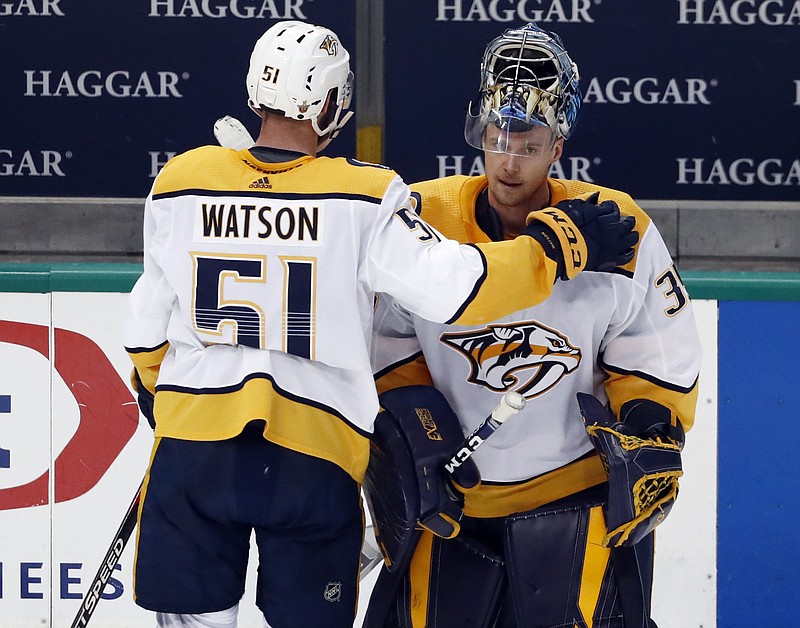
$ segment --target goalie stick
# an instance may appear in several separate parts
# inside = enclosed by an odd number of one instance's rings
[[[508,419],[522,410],[526,404],[526,399],[519,393],[511,391],[503,396],[499,404],[473,432],[465,439],[461,445],[444,465],[444,469],[452,476],[456,477],[458,468],[469,458],[473,455],[480,445]],[[382,555],[374,539],[374,529],[368,529],[362,548],[362,558],[360,574],[360,581],[364,579],[376,566],[382,562]]]
[[[526,399],[519,393],[512,391],[503,396],[500,403],[495,409],[465,440],[461,446],[445,465],[445,470],[452,475],[456,474],[456,469],[475,453],[477,448],[509,418],[523,409],[526,404]]]
[[[141,483],[108,549],[98,570],[86,592],[78,612],[71,624],[71,628],[84,628],[88,623],[100,599],[101,595],[117,564],[137,522],[139,501],[141,495],[142,485]]]

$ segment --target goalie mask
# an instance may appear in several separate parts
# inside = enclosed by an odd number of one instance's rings
[[[578,84],[578,68],[569,56],[558,35],[542,30],[530,22],[525,27],[507,30],[488,44],[482,60],[479,102],[470,104],[465,123],[465,140],[473,147],[498,153],[528,154],[525,142],[511,142],[512,134],[527,131],[536,126],[549,127],[555,137],[568,138],[573,130],[582,99]],[[486,143],[487,130],[491,125],[500,132],[491,134],[491,141]]]
[[[297,21],[284,21],[277,23],[267,30],[256,43],[252,52],[246,81],[250,108],[258,114],[264,111],[298,120],[310,120],[322,147],[334,138],[352,115],[349,110],[352,88],[352,76],[349,63],[350,55],[330,29]],[[330,96],[330,105],[325,108]]]

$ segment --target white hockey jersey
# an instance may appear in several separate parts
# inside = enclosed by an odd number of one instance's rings
[[[499,516],[530,509],[604,481],[605,473],[586,434],[576,399],[576,392],[588,392],[610,403],[617,416],[623,403],[634,398],[650,398],[670,408],[687,431],[693,425],[701,354],[692,306],[662,238],[646,214],[624,193],[584,183],[551,179],[551,204],[591,191],[600,191],[600,201],[614,199],[623,214],[634,214],[640,238],[633,261],[612,273],[584,272],[568,282],[557,282],[550,299],[483,325],[438,325],[411,314],[391,298],[382,298],[377,309],[373,359],[380,390],[416,383],[431,383],[446,396],[468,435],[497,405],[503,393],[514,390],[528,398],[525,409],[502,426],[473,455],[482,475],[482,486],[466,495],[465,513],[477,516]],[[410,186],[420,197],[419,215],[450,238],[472,242],[487,242],[489,238],[478,226],[475,216],[476,199],[487,186],[486,178],[456,176]]]
[[[368,438],[378,407],[369,358],[375,292],[392,293],[406,308],[432,320],[479,322],[539,301],[551,292],[556,267],[530,237],[487,247],[464,246],[443,239],[411,210],[409,187],[390,169],[343,159],[303,157],[284,163],[262,163],[249,151],[206,146],[173,158],[161,171],[146,202],[144,222],[144,272],[132,291],[123,340],[143,386],[155,393],[156,436],[215,441],[235,436],[250,419],[266,420],[265,436],[282,445],[336,462],[360,481],[368,455]],[[489,287],[504,294],[502,302],[484,298]],[[517,271],[521,259],[529,279],[522,284]]]

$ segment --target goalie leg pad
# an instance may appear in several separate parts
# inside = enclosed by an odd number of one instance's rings
[[[519,626],[535,625],[539,628],[551,628],[576,625],[597,628],[655,628],[649,617],[652,580],[652,543],[643,542],[635,547],[607,548],[602,543],[606,531],[603,511],[605,486],[600,486],[535,510],[510,516],[506,521],[506,557],[510,594]]]
[[[418,537],[420,524],[446,539],[458,534],[462,512],[451,491],[442,466],[464,439],[460,423],[442,394],[431,386],[409,386],[388,391],[380,396],[382,410],[376,420],[370,450],[370,460],[363,485],[366,499],[375,527],[375,532],[389,570],[402,568],[409,558]],[[479,475],[473,461],[469,460],[461,466],[471,469],[475,484]]]
[[[490,628],[495,625],[505,587],[505,569],[503,561],[486,547],[464,534],[452,539],[444,539],[424,530],[408,570],[401,574],[382,571],[371,596],[364,624],[364,628],[410,628],[423,625],[427,628],[452,628],[456,626],[474,628]]]

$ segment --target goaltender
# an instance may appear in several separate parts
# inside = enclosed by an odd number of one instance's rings
[[[448,237],[466,243],[501,242],[524,232],[528,217],[555,207],[567,211],[595,202],[635,218],[639,241],[632,259],[620,267],[600,267],[555,285],[548,300],[485,323],[458,325],[436,323],[414,314],[390,296],[381,300],[376,317],[374,365],[384,411],[378,419],[372,459],[365,486],[386,560],[370,601],[366,627],[420,627],[655,628],[650,611],[655,528],[669,512],[677,494],[684,434],[694,423],[701,350],[691,303],[657,227],[626,193],[580,181],[548,178],[548,170],[561,156],[581,106],[578,70],[559,37],[532,24],[507,30],[487,45],[482,61],[479,99],[466,117],[466,141],[484,152],[486,176],[454,176],[411,185],[419,215]],[[457,469],[455,486],[432,479],[463,438],[477,427],[509,391],[523,395],[528,403],[477,448],[469,463]],[[404,500],[391,491],[398,483],[405,488]],[[421,415],[428,431],[419,434]]]

